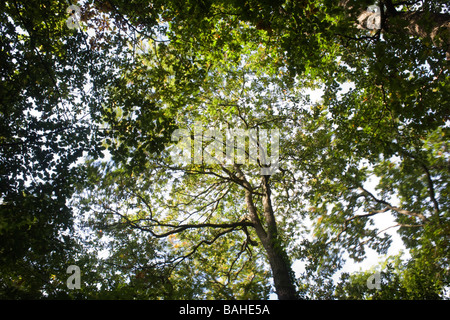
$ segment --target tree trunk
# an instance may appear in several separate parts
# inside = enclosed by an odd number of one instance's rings
[[[264,191],[263,202],[264,213],[267,229],[266,238],[261,240],[268,255],[268,258],[272,269],[275,286],[279,300],[297,299],[297,293],[294,284],[290,262],[288,257],[283,247],[278,235],[278,230],[271,202],[271,191],[269,183],[270,176],[262,176],[263,193]]]
[[[283,249],[278,242],[279,239],[275,239],[271,242],[270,240],[266,239],[260,239],[267,254],[270,265],[271,266],[272,274],[276,291],[279,300],[292,300],[299,299],[294,285],[294,280],[292,276],[292,270],[286,253]]]
[[[277,295],[280,300],[290,300],[299,299],[294,284],[294,280],[292,276],[292,272],[289,260],[287,255],[281,244],[281,242],[278,236],[275,221],[267,221],[267,216],[266,218],[267,232],[261,223],[254,204],[252,194],[250,191],[246,190],[246,201],[250,214],[250,218],[254,225],[257,234],[267,254],[271,269]],[[270,204],[270,197],[268,200]],[[265,198],[263,202],[267,201]]]
[[[292,300],[299,299],[295,288],[293,274],[289,259],[283,247],[278,235],[277,228],[270,197],[270,187],[268,183],[270,176],[263,176],[262,180],[264,193],[263,199],[264,217],[266,228],[260,220],[253,198],[252,186],[248,182],[239,168],[237,168],[238,175],[242,180],[245,190],[245,197],[250,219],[256,232],[258,237],[266,251],[271,269],[277,295],[280,300]]]

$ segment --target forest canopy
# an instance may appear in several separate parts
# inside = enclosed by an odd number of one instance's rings
[[[446,1],[210,0],[88,0],[84,1],[8,0],[0,4],[1,49],[0,120],[0,294],[3,299],[267,299],[274,295],[279,299],[448,299],[450,243],[449,181],[450,176],[449,111],[450,12]],[[341,271],[346,263],[361,262],[370,254],[378,255],[379,266],[351,273]],[[67,286],[69,265],[77,265],[82,272],[80,289]],[[406,252],[389,256],[393,233],[397,234]],[[379,220],[393,223],[380,229]],[[304,266],[294,271],[293,263]]]

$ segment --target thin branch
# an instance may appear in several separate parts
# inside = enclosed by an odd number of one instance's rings
[[[240,226],[249,226],[247,227],[253,226],[253,223],[249,221],[240,221],[242,222],[228,223],[216,224],[210,223],[192,224],[178,225],[159,223],[145,227],[138,225],[131,221],[131,226],[141,230],[146,231],[150,233],[157,238],[163,238],[168,236],[174,234],[180,233],[188,229],[212,228],[236,228]],[[157,234],[152,230],[147,227],[162,227],[173,228],[173,230],[168,231],[164,233]]]
[[[142,219],[132,220],[127,216],[121,213],[117,210],[107,207],[105,207],[106,210],[121,217],[132,227],[139,230],[143,231],[148,232],[153,236],[157,238],[163,238],[173,234],[179,233],[184,231],[188,229],[211,228],[227,228],[248,227],[252,227],[255,225],[253,223],[247,220],[243,220],[239,222],[214,224],[214,223],[187,224],[174,224],[162,223],[156,220],[151,221],[155,223],[144,226],[137,224],[142,221],[149,221],[149,219]],[[163,233],[155,233],[150,227],[159,227],[172,228],[174,229]],[[103,212],[107,214],[109,212]]]
[[[367,194],[374,200],[378,203],[385,205],[387,209],[391,210],[404,215],[417,217],[421,219],[421,220],[425,222],[428,220],[427,219],[423,214],[410,211],[406,210],[393,206],[387,202],[381,199],[376,198],[374,195],[367,190],[360,186],[359,189]]]
[[[224,180],[237,183],[240,184],[240,180],[238,179],[233,179],[230,177],[234,175],[232,175],[229,177],[223,176],[211,170],[203,170],[205,169],[199,170],[191,168],[187,168],[175,166],[173,166],[165,164],[159,164],[155,167],[161,169],[167,169],[176,171],[180,171],[184,172],[188,174],[203,174],[212,175]],[[224,166],[222,166],[223,170]]]
[[[432,180],[431,175],[426,165],[422,163],[421,166],[424,170],[426,174],[430,198],[433,203],[434,207],[434,210],[437,214],[440,210],[439,209],[439,205],[435,197],[434,185]]]
[[[369,241],[377,236],[381,233],[384,232],[389,229],[397,227],[422,227],[425,225],[421,224],[404,224],[398,223],[398,224],[391,226],[388,227],[378,232],[373,236],[366,240],[361,243],[361,245],[364,245]]]
[[[384,208],[386,209],[378,210],[373,210],[369,213],[360,215],[356,215],[345,220],[344,225],[344,226],[337,235],[335,240],[333,240],[333,242],[338,240],[342,234],[342,233],[346,232],[349,226],[349,222],[355,219],[360,218],[373,216],[377,214],[386,212],[390,210],[389,208]]]
[[[389,204],[389,203],[374,196],[372,193],[360,186],[359,189],[370,196],[374,200],[378,203],[385,205],[385,209],[373,209],[367,214],[356,215],[346,219],[343,227],[337,235],[335,239],[330,240],[328,243],[337,241],[344,232],[346,232],[349,226],[349,222],[356,219],[360,218],[373,216],[382,213],[384,213],[390,210],[394,211],[398,213],[410,216],[419,217],[424,223],[428,220],[422,214],[409,211],[395,207]],[[420,227],[424,225],[424,224],[413,225],[409,224],[398,224],[382,230],[375,235],[377,235],[391,228],[399,226],[408,227]],[[368,240],[363,243],[364,245]]]
[[[237,227],[232,227],[219,233],[211,240],[203,240],[196,244],[192,250],[187,254],[181,257],[179,257],[172,261],[173,265],[172,270],[180,263],[195,253],[202,244],[212,245],[217,239],[224,235],[233,231]]]
[[[159,40],[155,39],[152,35],[150,35],[145,32],[139,30],[131,23],[129,21],[117,8],[112,2],[112,0],[107,0],[107,1],[113,9],[116,14],[119,15],[122,20],[125,21],[129,28],[131,28],[134,32],[144,36],[150,39],[155,42],[168,42],[171,40]]]
[[[244,242],[240,250],[237,254],[236,257],[231,264],[227,272],[227,286],[231,281],[231,276],[232,270],[234,266],[241,256],[246,250],[246,243]],[[242,270],[242,268],[240,268],[236,274],[237,276]]]
[[[346,222],[349,222],[355,219],[364,217],[368,217],[376,215],[380,213],[382,213],[386,212],[390,210],[389,208],[384,208],[386,209],[378,210],[372,210],[369,213],[360,215],[356,215],[350,218],[346,219]]]
[[[427,179],[429,194],[431,200],[433,204],[435,213],[437,213],[440,211],[438,202],[437,201],[435,197],[434,184],[429,170],[426,164],[423,160],[412,154],[412,153],[401,148],[399,148],[399,153],[400,153],[405,156],[409,157],[416,161],[421,167],[424,171],[427,177]]]

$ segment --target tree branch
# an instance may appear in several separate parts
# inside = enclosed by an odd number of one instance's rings
[[[427,220],[425,216],[423,214],[410,211],[406,210],[393,206],[384,200],[378,199],[371,193],[367,190],[360,186],[359,189],[367,194],[374,200],[378,203],[382,204],[386,206],[386,209],[391,210],[404,215],[417,217],[421,219],[424,222],[428,221]]]
[[[391,0],[385,0],[381,2],[386,6],[386,12],[384,12],[384,9],[382,5],[381,7],[381,11],[387,15],[385,16],[394,16],[398,14],[397,10],[396,10],[395,6],[392,2]]]
[[[434,184],[429,170],[425,162],[416,156],[412,154],[412,153],[402,149],[403,148],[399,148],[399,152],[404,155],[411,158],[417,162],[425,172],[427,179],[429,194],[431,200],[433,204],[435,213],[437,213],[440,211],[438,202],[437,201],[435,197]]]
[[[234,231],[235,227],[232,227],[232,228],[225,230],[224,231],[219,233],[211,240],[203,240],[196,244],[192,250],[187,254],[181,257],[179,257],[172,261],[173,263],[173,269],[180,263],[195,253],[202,244],[212,245],[217,239],[224,235],[233,231]]]
[[[123,218],[132,228],[138,229],[142,231],[149,232],[153,236],[157,238],[162,238],[170,236],[170,235],[182,232],[188,229],[211,228],[219,229],[230,228],[234,229],[238,227],[252,227],[255,225],[253,223],[247,220],[243,220],[238,222],[226,223],[221,223],[217,224],[213,223],[186,224],[174,224],[162,223],[158,221],[153,219],[151,220],[147,218],[145,219],[140,219],[132,220],[127,216],[121,213],[117,210],[113,209],[108,206],[105,206],[104,209]],[[153,226],[154,227],[172,228],[173,230],[168,231],[163,233],[157,233],[152,230]],[[143,226],[138,223],[142,221],[150,221],[154,223]]]
[[[389,229],[397,227],[422,227],[425,225],[421,224],[416,225],[408,224],[403,224],[399,223],[392,226],[390,226],[384,229],[379,231],[373,236],[361,243],[361,245],[363,245],[367,243],[369,241],[374,238],[381,233],[384,232]]]
[[[255,205],[253,199],[253,189],[250,183],[248,182],[243,173],[237,164],[233,164],[237,173],[237,177],[242,180],[244,185],[245,191],[245,198],[247,206],[247,209],[249,213],[249,217],[252,222],[259,239],[264,239],[268,236],[262,224],[260,219]]]
[[[437,213],[441,210],[439,210],[439,205],[435,197],[434,185],[432,179],[431,180],[431,175],[426,165],[422,163],[421,165],[425,172],[426,173],[428,186],[430,198],[433,203],[435,213]]]

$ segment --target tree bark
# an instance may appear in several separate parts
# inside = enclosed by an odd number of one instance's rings
[[[381,28],[383,32],[399,32],[398,23],[394,22],[397,19],[403,20],[405,27],[401,31],[413,37],[422,39],[426,38],[430,38],[435,46],[446,50],[448,60],[450,53],[450,15],[446,13],[441,13],[422,11],[413,11],[405,12],[397,11],[394,4],[390,0],[382,1],[383,5],[387,7],[382,11],[381,16],[382,19]],[[357,12],[357,24],[360,29],[368,29],[371,14],[366,11],[366,8],[361,7]],[[354,9],[350,0],[341,0],[340,5],[349,12]]]
[[[271,202],[269,180],[270,176],[263,176],[262,180],[264,193],[263,200],[263,204],[265,228],[258,214],[258,211],[254,203],[253,197],[252,186],[245,178],[241,170],[237,167],[236,169],[239,177],[242,181],[245,189],[245,198],[250,220],[266,252],[272,272],[276,292],[280,300],[294,300],[299,298],[295,288],[293,274],[288,256],[282,245],[279,237],[274,214]]]
[[[274,282],[277,293],[280,300],[292,300],[298,298],[292,275],[292,271],[289,259],[283,247],[278,234],[278,230],[271,202],[271,191],[269,183],[270,176],[266,175],[262,177],[263,193],[264,193],[263,200],[263,206],[265,219],[267,227],[267,235],[265,239],[260,239],[267,253],[273,274]]]
[[[435,46],[442,48],[449,52],[450,38],[450,15],[438,13],[429,13],[422,11],[413,12],[399,13],[397,17],[407,22],[407,26],[404,30],[409,35],[420,38],[430,38]],[[387,21],[387,29],[389,29],[389,18]]]
[[[271,243],[266,240],[262,242],[264,247],[266,251],[271,268],[275,287],[277,295],[279,300],[294,300],[299,299],[294,285],[293,277],[291,276],[292,272],[290,265],[288,261],[286,252],[275,243]]]

